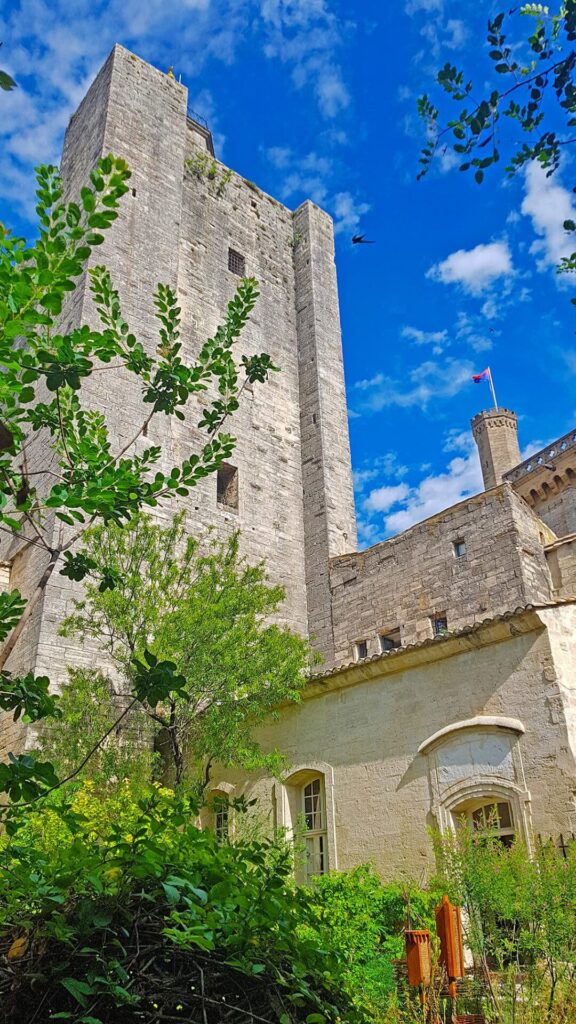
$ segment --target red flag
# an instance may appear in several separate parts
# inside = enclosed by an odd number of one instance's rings
[[[472,375],[472,379],[474,383],[479,383],[485,380],[490,380],[490,372],[489,368],[485,368],[482,372],[478,374]]]

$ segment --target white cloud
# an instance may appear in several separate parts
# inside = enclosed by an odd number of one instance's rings
[[[344,29],[349,33],[353,27],[350,23],[343,27],[328,6],[327,0],[260,0],[260,13],[268,32],[263,51],[268,58],[278,60],[291,66],[294,86],[299,89],[310,83],[316,96],[321,113],[328,118],[334,118],[350,104],[350,97],[337,56],[339,50],[343,44]]]
[[[386,533],[390,535],[404,531],[413,525],[483,490],[481,467],[476,447],[472,439],[467,434],[466,446],[464,452],[450,460],[445,470],[437,475],[428,475],[412,490],[404,503],[404,507],[386,516],[384,524]]]
[[[266,149],[266,155],[268,159],[276,168],[281,169],[287,168],[291,163],[293,156],[291,148],[287,146],[274,146]]]
[[[411,16],[420,11],[429,12],[442,12],[444,7],[444,0],[409,0],[406,4],[406,13]]]
[[[283,174],[277,187],[279,195],[284,201],[293,200],[299,201],[308,198],[329,211],[335,220],[335,233],[348,232],[352,233],[358,228],[361,219],[370,209],[370,205],[359,198],[349,191],[332,193],[333,182],[341,179],[342,169],[338,163],[331,157],[312,151],[306,154],[300,154],[289,146],[274,146],[264,151],[271,164]]]
[[[362,217],[371,210],[370,204],[359,200],[350,191],[336,193],[334,197],[331,206],[335,221],[335,233],[341,233],[346,232],[353,233],[358,227]]]
[[[356,492],[362,493],[368,483],[376,479],[388,479],[392,477],[397,480],[402,478],[408,473],[408,468],[398,462],[398,458],[395,452],[388,452],[371,459],[365,460],[361,463],[360,468],[354,470],[353,474],[354,488]]]
[[[342,110],[349,106],[350,98],[347,88],[344,83],[340,69],[333,66],[326,66],[319,71],[315,90],[317,95],[321,112],[328,118],[333,118]]]
[[[563,227],[564,220],[576,219],[576,212],[570,192],[557,183],[557,177],[546,177],[546,173],[537,162],[533,161],[525,170],[525,195],[521,207],[522,213],[531,218],[534,230],[540,237],[530,245],[530,251],[536,258],[538,269],[542,271],[559,263],[562,257],[569,256],[576,248],[574,236],[567,233]]]
[[[383,486],[374,489],[370,492],[363,502],[363,509],[368,512],[385,512],[407,498],[410,492],[410,488],[405,483],[395,485]]]
[[[474,367],[470,361],[460,359],[448,358],[442,362],[426,361],[409,372],[407,381],[402,382],[380,373],[375,374],[372,378],[357,381],[354,387],[359,394],[358,412],[372,413],[394,405],[402,408],[419,407],[425,410],[433,399],[451,398],[469,383]]]
[[[493,319],[488,313],[496,315],[496,305],[489,305],[487,314],[485,308],[489,303],[484,303],[481,316],[459,311],[455,327],[456,337],[459,341],[468,345],[477,353],[488,351],[493,347],[492,335],[497,336],[501,333],[493,327],[488,328],[488,334],[486,330],[485,319]]]
[[[446,36],[443,43],[450,49],[457,50],[462,48],[465,44],[468,38],[468,31],[465,22],[460,19],[451,18],[446,23]]]
[[[33,164],[58,160],[65,125],[117,39],[164,71],[173,63],[175,75],[187,85],[198,110],[198,96],[211,101],[204,113],[212,128],[218,106],[206,88],[194,97],[195,82],[210,59],[230,65],[236,58],[240,46],[247,44],[284,63],[291,85],[309,92],[323,115],[332,120],[350,101],[339,57],[353,29],[332,10],[332,0],[175,0],[168,4],[161,0],[102,0],[98,4],[77,0],[71,6],[62,0],[22,0],[4,19],[1,38],[6,39],[2,63],[16,78],[20,87],[3,101],[0,125],[0,193],[18,203],[27,215],[32,201],[33,183],[18,191],[13,185],[22,171],[30,171]],[[223,136],[216,137],[220,147]]]
[[[444,260],[432,266],[427,272],[427,277],[445,284],[459,284],[468,294],[479,295],[488,288],[499,278],[515,274],[507,241],[499,241],[478,245],[470,250],[461,249],[451,254]]]
[[[429,472],[429,464],[422,465],[419,471],[427,474],[418,482],[411,486],[405,480],[398,482],[398,475],[388,484],[374,488],[361,502],[359,520],[359,539],[364,546],[378,542],[388,536],[396,534],[483,489],[481,469],[476,446],[470,431],[462,431],[454,427],[446,436],[442,450],[454,454],[442,471],[435,474]]]
[[[428,344],[432,345],[432,350],[434,354],[441,354],[444,348],[449,344],[448,337],[448,331],[445,329],[441,331],[426,331],[410,326],[406,326],[402,328],[401,337],[406,338],[418,345],[424,345]]]

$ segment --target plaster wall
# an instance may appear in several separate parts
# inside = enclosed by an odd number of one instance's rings
[[[575,613],[572,607],[525,614],[459,638],[448,638],[424,648],[387,655],[378,663],[356,666],[312,686],[310,695],[298,705],[283,709],[280,718],[259,733],[264,746],[281,748],[291,763],[287,776],[315,767],[320,756],[329,779],[334,814],[333,867],[344,869],[370,860],[384,877],[411,877],[420,881],[434,866],[427,826],[447,827],[447,808],[471,791],[512,799],[520,834],[559,835],[575,828],[573,687],[568,681]],[[240,792],[259,797],[261,814],[273,818],[282,802],[283,785],[265,777],[248,779],[240,773],[220,773]],[[417,748],[442,728],[480,716],[511,717],[520,721],[525,733],[489,726],[456,730],[420,753]]]

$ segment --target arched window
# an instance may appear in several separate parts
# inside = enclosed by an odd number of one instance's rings
[[[481,831],[499,840],[503,846],[510,847],[514,841],[515,835],[514,817],[511,802],[486,797],[470,801],[459,806],[452,812],[457,825],[464,821],[474,831]]]
[[[229,838],[229,807],[227,795],[220,793],[216,793],[213,797],[214,830],[219,841],[224,842]]]
[[[201,827],[213,830],[220,842],[226,842],[231,837],[232,829],[232,816],[230,812],[230,794],[226,789],[218,787],[210,791],[205,805],[200,815]],[[222,783],[222,787],[227,784]]]
[[[305,828],[304,838],[305,852],[304,872],[307,880],[317,875],[324,874],[328,869],[326,815],[326,806],[323,779],[317,775],[302,787],[302,809]]]

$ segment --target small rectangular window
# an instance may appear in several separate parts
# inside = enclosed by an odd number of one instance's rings
[[[239,276],[244,277],[245,275],[245,257],[234,249],[229,248],[228,253],[228,269]]]
[[[217,503],[230,511],[238,512],[239,504],[238,473],[237,467],[224,463],[217,469]]]
[[[0,593],[6,592],[10,592],[10,583],[11,567],[10,563],[4,562],[0,562]]]
[[[368,656],[368,646],[366,640],[362,640],[356,642],[354,646],[355,655],[355,659],[358,661],[363,659]]]
[[[396,628],[396,629],[388,631],[379,635],[380,653],[385,653],[401,646],[400,628]]]
[[[457,558],[463,558],[466,554],[466,545],[464,540],[458,540],[453,542],[453,546],[454,556]]]
[[[434,635],[437,636],[447,633],[448,627],[447,617],[446,613],[439,613],[433,617],[432,622]]]

